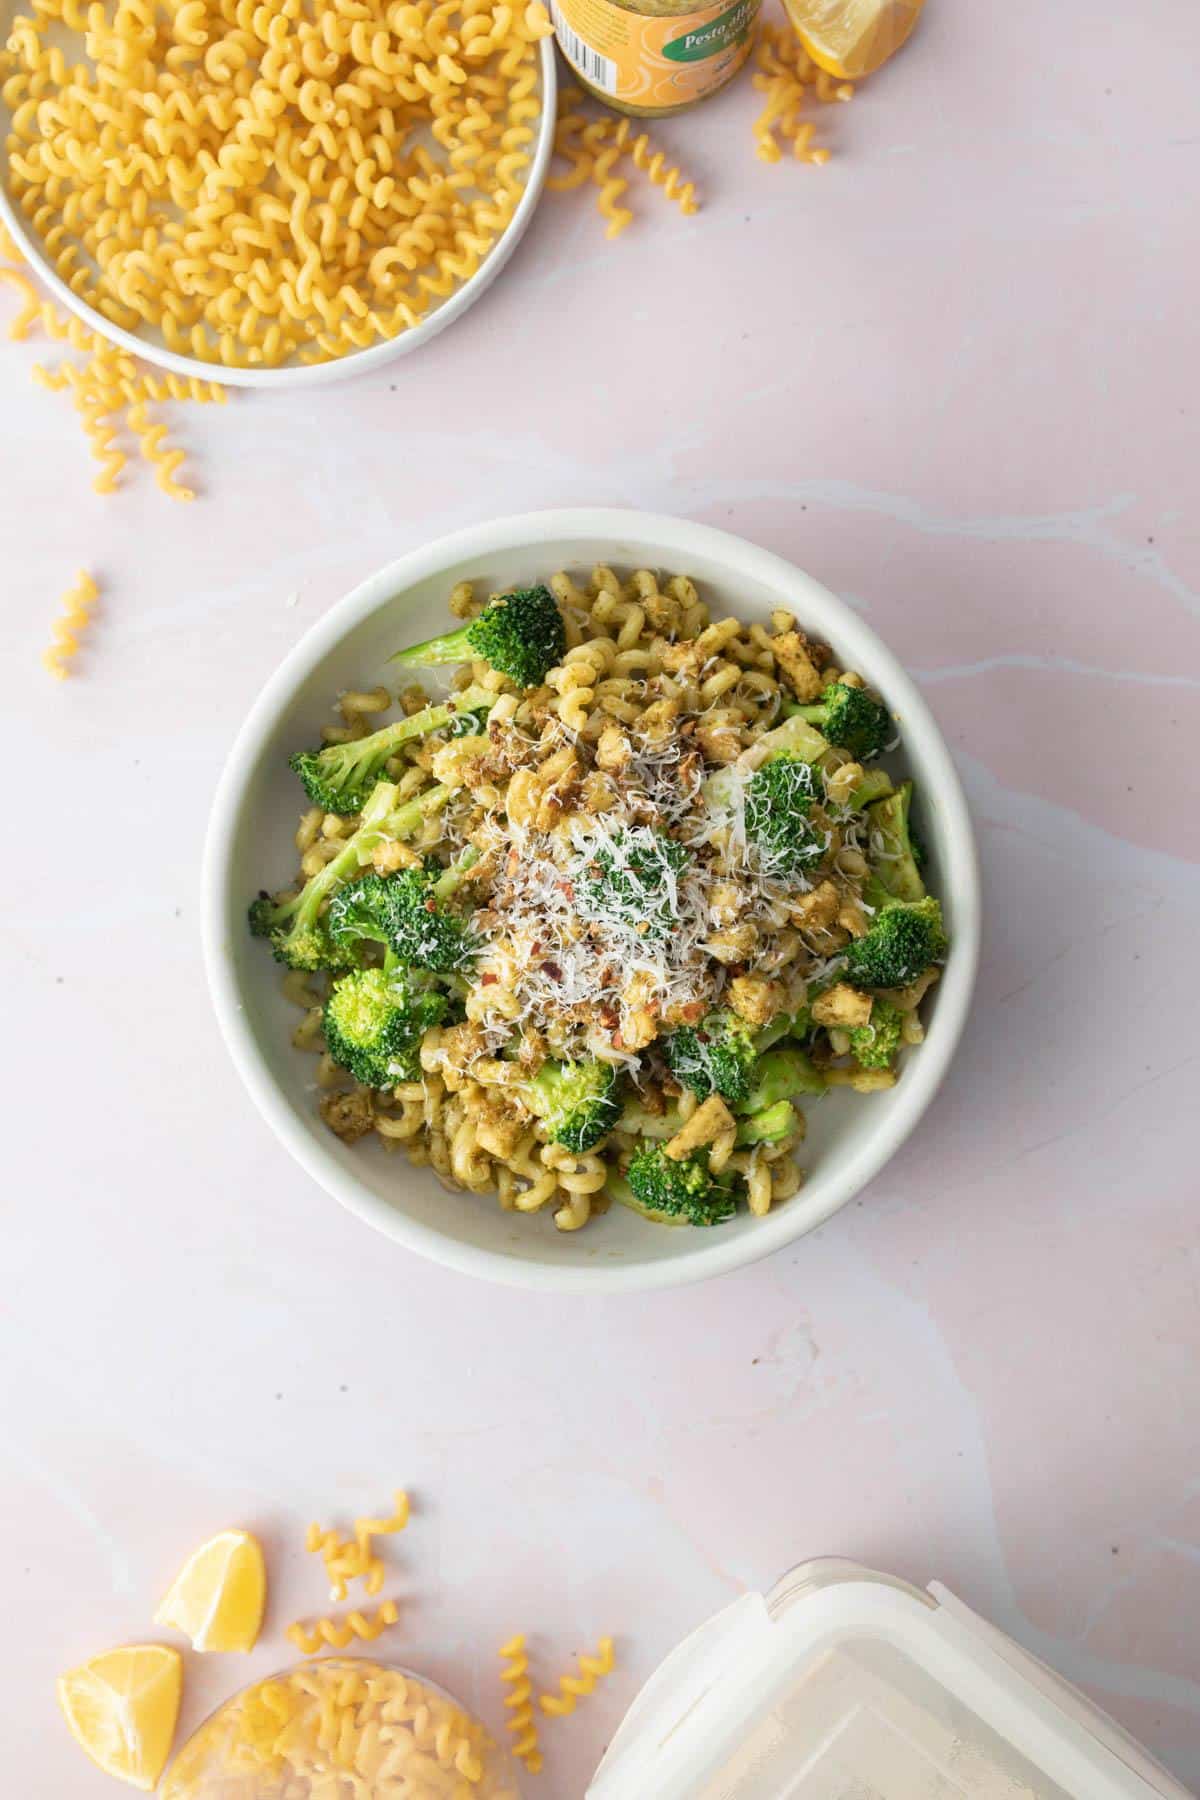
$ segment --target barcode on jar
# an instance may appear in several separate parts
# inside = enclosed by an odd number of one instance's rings
[[[607,93],[616,93],[618,84],[616,63],[603,55],[579,36],[566,19],[557,0],[552,0],[551,8],[559,44],[568,61],[588,80]]]

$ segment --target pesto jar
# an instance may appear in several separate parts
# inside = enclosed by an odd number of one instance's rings
[[[747,59],[761,0],[716,0],[714,4],[696,6],[693,0],[553,0],[552,9],[559,47],[585,87],[608,106],[636,117],[658,117],[680,112],[717,92],[737,73]]]

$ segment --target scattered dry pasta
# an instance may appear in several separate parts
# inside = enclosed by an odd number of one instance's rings
[[[596,201],[597,210],[606,221],[606,237],[617,237],[633,220],[632,210],[618,203],[630,184],[617,171],[625,158],[686,215],[694,214],[699,207],[694,184],[686,179],[644,130],[638,131],[634,122],[591,107],[580,88],[568,85],[560,91],[555,140],[555,156],[569,167],[550,176],[547,184],[553,191],[568,192],[591,182],[599,189]]]
[[[69,664],[79,651],[79,638],[90,623],[92,609],[99,596],[99,589],[93,577],[85,571],[79,571],[75,585],[63,596],[61,616],[52,623],[52,642],[43,654],[43,665],[57,680],[65,679],[70,672]]]
[[[260,1682],[227,1701],[182,1747],[159,1791],[164,1800],[247,1800],[250,1795],[309,1800],[355,1795],[364,1800],[437,1800],[518,1800],[506,1758],[482,1725],[439,1689],[413,1675],[366,1661],[330,1658]]]
[[[9,329],[10,338],[25,339],[33,328],[75,354],[66,354],[54,366],[32,365],[32,380],[50,391],[69,392],[94,457],[102,467],[92,484],[96,493],[115,493],[129,458],[118,440],[123,425],[132,436],[144,461],[155,470],[158,487],[172,499],[191,500],[195,493],[176,479],[184,454],[165,445],[165,425],[149,418],[147,403],[189,401],[201,403],[224,402],[228,391],[217,383],[149,373],[140,362],[41,295],[32,276],[21,269],[0,265],[0,283],[18,289],[25,302]],[[4,234],[0,254],[18,258],[17,246]]]
[[[568,1673],[559,1678],[559,1695],[545,1694],[539,1697],[539,1704],[545,1714],[558,1717],[567,1716],[574,1711],[579,1698],[589,1696],[594,1690],[597,1680],[612,1672],[615,1663],[613,1639],[609,1637],[600,1638],[595,1657],[581,1654],[578,1659],[579,1675]]]
[[[844,102],[854,97],[854,85],[833,79],[809,58],[796,33],[786,21],[778,22],[764,17],[759,20],[754,57],[758,69],[753,78],[754,85],[764,96],[764,105],[753,126],[758,159],[767,162],[779,162],[783,153],[780,138],[790,144],[796,159],[819,166],[830,160],[829,148],[814,145],[815,122],[803,116],[809,101]]]
[[[13,199],[61,279],[101,315],[131,332],[152,332],[173,351],[230,367],[325,361],[395,336],[414,325],[476,273],[511,221],[521,198],[541,110],[538,43],[553,30],[541,0],[513,6],[498,0],[185,0],[160,9],[131,0],[85,7],[80,0],[34,0],[31,12],[16,15],[0,63],[0,94],[9,110],[8,178]],[[170,457],[155,438],[148,448],[167,492],[178,492]]]
[[[503,1664],[501,1680],[506,1686],[504,1705],[510,1714],[507,1728],[512,1737],[511,1750],[532,1774],[540,1773],[542,1762],[526,1652],[526,1641],[523,1635],[516,1635],[500,1648],[499,1654]]]
[[[383,1563],[372,1551],[372,1539],[377,1536],[395,1534],[407,1527],[410,1511],[409,1497],[404,1490],[396,1490],[394,1515],[383,1519],[364,1517],[356,1519],[353,1539],[342,1539],[335,1529],[325,1529],[315,1522],[309,1526],[305,1542],[307,1551],[322,1555],[331,1584],[330,1597],[337,1602],[346,1597],[348,1581],[362,1578],[367,1594],[377,1594],[382,1587],[385,1573]],[[312,1007],[307,986],[301,982],[295,1000],[305,1008],[306,1019],[292,1039],[300,1048],[314,1047],[320,1026],[320,1009]],[[299,836],[308,834],[303,824]],[[305,1039],[297,1043],[302,1031]]]
[[[323,1617],[315,1620],[310,1630],[299,1620],[288,1627],[284,1635],[306,1656],[316,1655],[324,1648],[344,1649],[356,1638],[366,1641],[374,1641],[397,1620],[398,1610],[395,1601],[384,1600],[371,1618],[358,1610],[351,1610],[342,1620]]]

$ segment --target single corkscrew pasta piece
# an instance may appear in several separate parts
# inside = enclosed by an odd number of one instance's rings
[[[64,680],[69,672],[68,665],[78,652],[80,636],[90,622],[91,610],[99,596],[99,590],[93,577],[85,571],[80,571],[75,584],[62,598],[62,615],[52,623],[52,642],[43,655],[43,665],[57,679]]]
[[[501,1679],[508,1689],[503,1702],[510,1715],[507,1728],[512,1737],[511,1751],[533,1775],[541,1771],[542,1764],[533,1699],[532,1685],[529,1679],[525,1637],[518,1634],[501,1647],[499,1654],[504,1663]]]
[[[611,1637],[604,1637],[599,1642],[596,1656],[581,1655],[578,1659],[579,1675],[565,1674],[559,1680],[560,1693],[556,1695],[543,1694],[539,1702],[544,1714],[559,1717],[573,1713],[579,1698],[592,1694],[598,1679],[610,1673],[614,1666],[614,1643]]]
[[[338,1649],[346,1648],[355,1638],[369,1642],[374,1641],[397,1620],[398,1610],[395,1601],[385,1600],[371,1617],[358,1610],[351,1611],[341,1620],[325,1617],[317,1619],[309,1631],[301,1620],[291,1624],[284,1633],[288,1640],[306,1656],[316,1655],[326,1646]]]
[[[634,137],[635,126],[631,119],[623,117],[617,128],[614,141],[618,148],[627,150],[635,167],[646,174],[651,183],[662,188],[665,197],[675,203],[684,215],[693,215],[698,211],[699,203],[696,197],[694,183],[685,179],[677,166],[670,166],[667,154],[653,142],[648,133],[643,131]]]

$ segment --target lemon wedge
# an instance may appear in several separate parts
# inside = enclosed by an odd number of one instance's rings
[[[100,1655],[60,1677],[57,1686],[59,1701],[72,1735],[88,1756],[105,1772],[148,1792],[155,1787],[169,1754],[177,1720],[182,1690],[182,1657],[176,1649],[157,1645],[123,1647]]]
[[[255,1645],[261,1626],[266,1594],[266,1574],[262,1550],[256,1538],[243,1530],[230,1530],[218,1534],[195,1551],[179,1573],[155,1615],[155,1624],[175,1628],[188,1637],[196,1651],[249,1651]]]
[[[821,68],[838,79],[857,81],[876,71],[904,44],[917,23],[925,0],[786,0],[787,11],[808,55]]]

